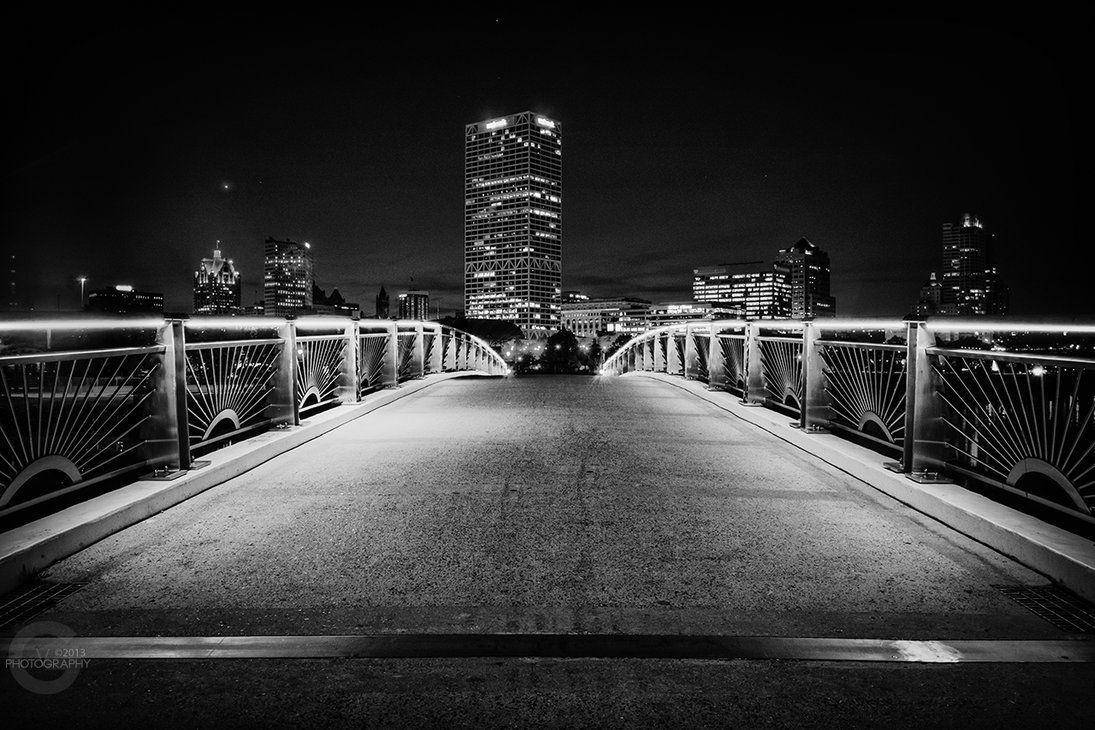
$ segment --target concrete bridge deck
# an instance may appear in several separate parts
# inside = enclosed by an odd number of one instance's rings
[[[644,378],[527,378],[447,380],[368,415],[78,553],[48,570],[50,580],[88,583],[40,618],[63,622],[85,636],[341,635],[386,632],[455,633],[625,633],[929,639],[1060,639],[1068,636],[998,592],[994,585],[1042,585],[1047,579],[919,514],[786,443],[664,383]],[[66,693],[48,699],[23,693],[13,700],[39,720],[62,707],[105,712],[122,700],[139,716],[152,717],[166,707],[197,723],[215,707],[228,722],[328,719],[354,721],[428,720],[475,724],[507,712],[515,724],[591,721],[639,722],[680,715],[683,702],[697,723],[862,720],[865,711],[882,721],[899,719],[956,722],[1054,719],[1066,725],[1093,717],[1085,702],[1059,702],[1066,693],[1082,696],[1095,678],[1090,664],[937,666],[761,662],[440,659],[434,660],[270,660],[242,662],[94,662]]]

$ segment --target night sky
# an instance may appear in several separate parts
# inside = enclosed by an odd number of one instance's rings
[[[27,18],[3,49],[10,79],[4,166],[2,246],[15,250],[40,309],[76,308],[79,273],[90,276],[90,287],[127,283],[166,294],[168,311],[190,311],[193,269],[217,244],[243,272],[245,304],[261,298],[261,242],[269,235],[312,242],[319,285],[338,288],[370,314],[377,287],[430,289],[443,312],[462,306],[463,125],[531,108],[564,123],[564,287],[598,295],[633,295],[660,301],[689,299],[693,266],[767,258],[804,234],[830,252],[839,314],[903,315],[910,310],[929,271],[938,268],[941,224],[967,210],[980,213],[998,235],[996,260],[1013,291],[1013,313],[1031,315],[1091,316],[1090,271],[1073,258],[1090,236],[1080,211],[1079,174],[1089,149],[1078,106],[1089,85],[1080,56],[1090,44],[1090,17],[917,18],[717,16],[594,18],[550,4],[525,17],[473,8],[452,17],[379,17],[271,18],[193,12],[192,17],[104,16]]]

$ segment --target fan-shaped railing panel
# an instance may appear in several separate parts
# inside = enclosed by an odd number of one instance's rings
[[[472,370],[496,375],[509,373],[507,363],[491,346],[469,334],[434,323],[307,316],[292,320],[260,317],[195,317],[185,321],[145,318],[0,319],[0,517],[103,481],[125,482],[145,473],[155,477],[190,467],[195,457],[267,428],[296,424],[327,409],[366,399],[378,390],[444,371]]]
[[[923,322],[830,319],[807,321],[699,321],[675,323],[639,334],[609,357],[601,369],[602,374],[653,371],[708,382],[709,388],[731,392],[745,405],[760,405],[795,417],[794,425],[809,432],[831,432],[898,459],[890,466],[920,481],[952,480],[996,487],[1093,522],[1095,501],[1095,326],[1082,324],[1047,325],[985,320],[963,321],[942,319]]]

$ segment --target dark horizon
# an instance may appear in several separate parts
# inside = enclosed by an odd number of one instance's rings
[[[1072,265],[1080,239],[1078,97],[1083,17],[1042,23],[1004,16],[953,21],[758,17],[713,30],[667,22],[650,32],[650,16],[626,25],[560,16],[557,32],[538,19],[482,12],[470,17],[331,23],[224,15],[188,22],[141,16],[72,19],[64,29],[47,23],[46,39],[27,35],[5,49],[9,66],[18,69],[22,106],[5,154],[3,248],[15,251],[43,310],[77,305],[80,273],[92,288],[122,283],[165,293],[168,311],[189,311],[193,269],[217,244],[242,270],[244,305],[261,298],[262,242],[268,235],[311,241],[318,285],[359,303],[368,315],[381,282],[392,295],[404,288],[428,289],[443,313],[462,306],[462,131],[470,122],[532,108],[563,122],[563,289],[664,301],[689,299],[692,268],[726,262],[765,259],[804,235],[830,253],[839,315],[901,315],[912,309],[920,285],[939,264],[942,224],[966,212],[978,212],[997,235],[995,260],[1011,290],[1015,315],[1083,316],[1095,313],[1083,267]]]

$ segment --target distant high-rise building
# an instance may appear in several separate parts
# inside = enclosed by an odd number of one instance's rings
[[[693,298],[697,303],[722,304],[728,309],[742,312],[748,319],[780,319],[791,317],[792,289],[789,272],[786,266],[758,261],[694,268],[693,289]]]
[[[388,319],[390,316],[390,298],[383,285],[382,284],[380,290],[376,298],[375,316],[379,319]]]
[[[132,285],[117,285],[112,288],[93,290],[88,294],[85,309],[91,311],[115,314],[162,314],[164,310],[164,298],[162,293],[136,291]]]
[[[398,318],[405,320],[416,320],[425,321],[429,319],[429,293],[426,291],[410,291],[406,292],[401,292],[398,296]]]
[[[312,288],[314,281],[314,266],[310,243],[267,238],[264,245],[264,311],[267,316],[283,316],[296,315],[310,311],[312,307]]]
[[[921,289],[915,312],[918,316],[925,317],[935,315],[958,316],[990,316],[1007,314],[1009,307],[1009,292],[998,271],[990,262],[991,244],[995,236],[988,232],[979,216],[965,213],[957,221],[943,224],[942,269],[938,278],[934,272]]]
[[[562,220],[561,123],[530,111],[466,125],[465,134],[465,311],[467,317],[506,320],[516,323],[528,337],[545,336],[560,325]]]
[[[965,316],[986,316],[1006,314],[1009,308],[1009,293],[996,268],[990,264],[991,244],[995,236],[987,231],[979,216],[967,213],[954,222],[943,224],[943,241],[942,264],[940,275],[940,300],[933,314]],[[925,302],[923,309],[929,308]]]
[[[805,237],[801,237],[795,244],[778,252],[776,259],[776,266],[787,270],[790,287],[790,297],[791,303],[790,316],[795,319],[807,319],[835,315],[835,301],[830,292],[830,263],[828,254],[811,242]]]
[[[210,315],[227,315],[241,313],[241,285],[240,274],[235,268],[232,260],[222,258],[221,250],[213,250],[213,258],[203,258],[194,275],[193,296],[195,314]]]

